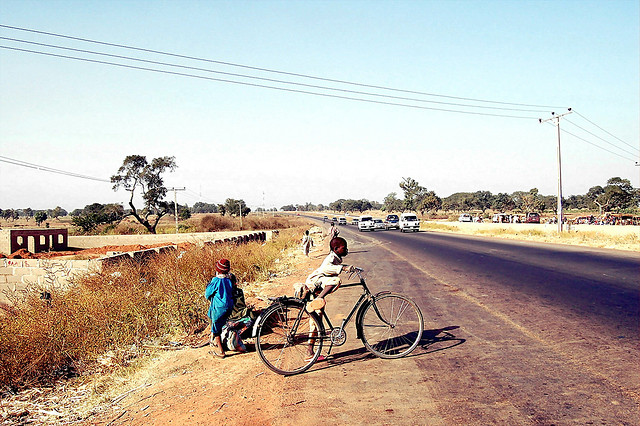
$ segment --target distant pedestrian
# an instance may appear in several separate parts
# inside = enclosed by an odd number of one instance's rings
[[[302,240],[302,248],[304,252],[304,254],[308,257],[310,252],[310,248],[314,245],[312,239],[310,235],[309,230],[306,230]]]

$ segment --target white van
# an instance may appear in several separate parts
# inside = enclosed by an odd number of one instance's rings
[[[364,215],[360,217],[358,223],[358,228],[360,232],[367,230],[371,231],[372,230],[374,229],[374,224],[372,216],[368,216]]]
[[[339,217],[338,220],[338,225],[347,225],[347,222],[346,217]]]
[[[419,231],[420,225],[420,221],[414,213],[402,213],[400,217],[399,224],[399,228],[401,232],[410,231],[415,231],[415,232]]]

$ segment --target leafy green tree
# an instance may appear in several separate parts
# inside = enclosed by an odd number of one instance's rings
[[[421,195],[417,201],[416,210],[420,212],[423,216],[425,211],[436,211],[441,208],[442,204],[442,200],[436,195],[434,191],[429,191]]]
[[[400,188],[403,190],[404,194],[403,210],[417,211],[418,198],[425,192],[426,192],[426,188],[421,186],[417,181],[409,177],[402,180],[399,184]]]
[[[100,225],[107,224],[112,224],[118,222],[124,218],[125,216],[124,208],[119,204],[111,204],[103,205],[99,203],[95,203],[85,206],[81,213],[73,217],[72,220],[73,225],[81,229],[85,233],[91,232]]]
[[[291,204],[283,206],[280,209],[283,211],[296,211],[296,207]]]
[[[523,193],[521,199],[521,203],[520,207],[522,211],[527,212],[536,212],[543,211],[545,206],[543,201],[539,195],[537,188],[533,188],[527,193]]]
[[[391,192],[385,197],[383,201],[382,210],[388,212],[401,211],[403,206],[403,201],[397,198],[397,192]]]
[[[479,210],[483,213],[491,207],[493,196],[491,192],[487,191],[478,191],[473,194],[472,201],[473,207]]]
[[[192,213],[218,213],[218,207],[216,204],[212,204],[201,202],[196,202],[191,209]]]
[[[137,155],[131,155],[126,157],[117,173],[110,178],[115,192],[121,187],[130,192],[129,205],[131,209],[130,215],[134,217],[140,223],[151,233],[155,234],[157,225],[161,218],[171,211],[169,203],[163,199],[168,191],[161,176],[167,170],[172,171],[176,169],[175,157],[162,157],[154,158],[149,164],[145,156]],[[136,191],[140,191],[144,202],[144,208],[138,210],[133,202]]]
[[[35,220],[37,225],[39,226],[45,221],[48,219],[47,213],[45,211],[39,210],[34,213]]]
[[[52,210],[51,211],[50,216],[55,219],[59,217],[62,217],[67,215],[68,214],[66,210],[65,210],[59,206],[57,206]]]
[[[492,197],[491,208],[494,210],[503,213],[507,211],[512,211],[515,207],[515,203],[513,199],[509,194],[505,193],[499,193]]]
[[[250,213],[251,209],[246,206],[244,200],[239,200],[228,198],[225,202],[224,206],[226,214],[233,216],[239,217],[241,213],[243,217],[248,215]]]

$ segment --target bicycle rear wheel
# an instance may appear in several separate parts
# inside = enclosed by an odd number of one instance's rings
[[[400,358],[412,352],[420,342],[424,326],[422,314],[420,310],[412,300],[404,296],[396,294],[385,294],[375,298],[367,307],[362,317],[362,339],[366,348],[375,355],[382,358]]]
[[[323,343],[324,328],[315,313],[308,313],[304,308],[304,304],[277,304],[267,309],[258,327],[256,338],[256,348],[260,357],[267,367],[278,374],[287,375],[297,374],[305,371],[315,363],[321,352]],[[317,337],[313,346],[313,356],[309,356],[309,348],[310,336],[314,330]]]

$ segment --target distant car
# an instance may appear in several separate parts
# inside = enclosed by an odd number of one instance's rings
[[[328,220],[328,216],[324,216],[323,218],[323,222],[326,222]]]
[[[394,214],[391,214],[387,215],[385,220],[384,222],[387,230],[392,229],[399,229],[399,219],[398,215]]]
[[[540,216],[539,214],[534,212],[529,212],[531,213],[527,213],[525,219],[524,218],[524,223],[540,223]]]
[[[402,213],[399,220],[399,228],[401,232],[411,231],[418,232],[420,228],[420,221],[415,214],[411,213]]]
[[[373,230],[385,230],[386,228],[385,224],[382,219],[374,219],[373,222]]]
[[[347,225],[347,222],[346,217],[342,217],[338,218],[338,225]]]
[[[374,229],[374,225],[372,216],[364,215],[360,217],[358,223],[358,228],[360,232],[367,230],[368,230],[370,231]]]
[[[337,222],[337,217],[332,217],[331,221],[333,222]]]
[[[469,214],[461,214],[458,219],[459,222],[473,222],[473,219],[471,215]]]
[[[357,226],[359,222],[359,218],[357,217],[353,217],[355,218],[352,218],[351,224]]]

